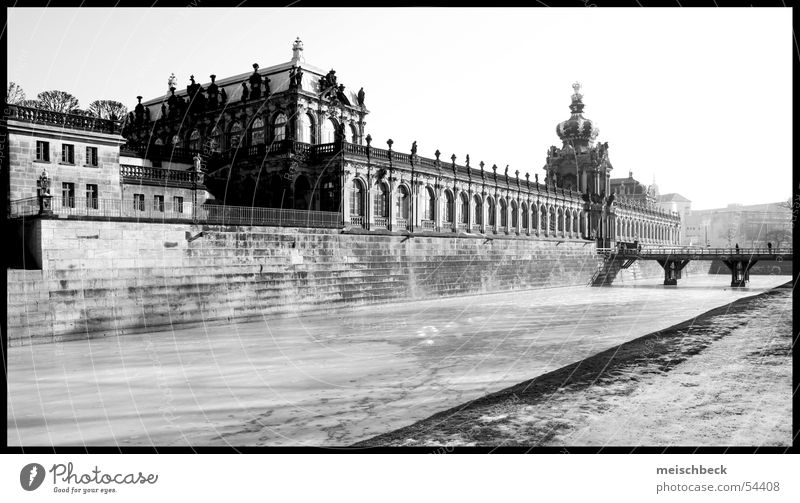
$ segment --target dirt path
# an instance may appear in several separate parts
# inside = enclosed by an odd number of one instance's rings
[[[618,346],[581,361],[435,415],[404,428],[361,442],[355,446],[496,445],[500,446],[621,445],[791,445],[791,289],[785,286],[717,308],[688,321]]]

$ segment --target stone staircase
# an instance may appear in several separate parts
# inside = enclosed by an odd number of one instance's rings
[[[611,285],[623,265],[623,259],[617,259],[613,254],[610,258],[604,259],[600,259],[596,270],[590,282],[591,286],[604,286]]]

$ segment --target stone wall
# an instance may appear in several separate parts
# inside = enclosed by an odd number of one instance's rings
[[[41,240],[41,271],[9,271],[9,337],[13,345],[168,328],[172,324],[195,324],[330,310],[343,306],[412,300],[434,297],[580,284],[588,284],[597,264],[593,242],[546,239],[451,237],[354,234],[333,230],[262,227],[233,227],[175,224],[44,219],[35,220]],[[33,312],[36,322],[27,318]],[[36,282],[28,276],[38,274]]]

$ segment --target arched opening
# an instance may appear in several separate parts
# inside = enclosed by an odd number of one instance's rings
[[[328,175],[321,180],[320,201],[320,211],[341,211],[340,204],[340,193],[338,189],[338,181],[336,175]]]
[[[212,152],[222,152],[221,131],[219,127],[214,127],[211,133],[209,140],[209,147]]]
[[[563,235],[564,228],[563,217],[563,210],[560,208],[558,208],[556,213],[557,217],[557,230],[559,234],[559,235]]]
[[[496,226],[496,206],[493,199],[490,195],[487,199],[487,217],[488,225],[492,227]]]
[[[311,144],[316,144],[316,131],[314,117],[309,113],[305,113],[299,115],[300,131],[300,142]]]
[[[424,197],[423,210],[423,220],[434,221],[435,217],[435,196],[432,187],[426,187],[423,193]]]
[[[461,207],[460,209],[459,222],[463,224],[467,224],[469,219],[469,200],[467,194],[461,191],[460,197]]]
[[[556,212],[554,207],[550,207],[548,215],[549,215],[549,235],[555,235],[557,228],[557,221]]]
[[[350,204],[350,210],[351,216],[361,217],[365,217],[365,190],[363,182],[359,179],[355,179],[352,186]]]
[[[531,206],[532,214],[531,216],[532,220],[532,225],[534,230],[538,232],[540,230],[539,213],[538,204],[534,204]]]
[[[499,198],[500,224],[500,228],[506,229],[508,225],[508,208],[506,200],[503,198]]]
[[[273,121],[273,126],[272,130],[273,132],[272,141],[277,142],[286,139],[286,133],[287,119],[286,115],[282,113],[278,113],[275,117]]]
[[[528,231],[529,223],[529,217],[528,208],[527,204],[523,202],[521,207],[522,223],[522,229],[525,233],[526,232]]]
[[[481,197],[477,195],[474,196],[475,216],[474,223],[478,225],[483,225],[483,207]]]
[[[190,151],[195,152],[200,151],[202,145],[200,132],[196,129],[191,131],[189,137],[189,141],[188,143]]]
[[[377,185],[377,192],[375,196],[373,209],[375,218],[388,218],[389,205],[388,194],[389,190],[388,185],[384,182],[379,182]]]
[[[253,121],[251,125],[250,132],[250,139],[251,145],[261,144],[265,143],[265,137],[264,122],[261,117],[256,117]]]
[[[268,206],[274,208],[279,208],[283,207],[288,203],[285,199],[285,183],[283,178],[277,173],[273,173],[269,178],[269,181],[267,185],[267,193]]]
[[[445,199],[444,218],[444,222],[451,224],[454,222],[454,200],[452,192],[449,190],[445,190]]]
[[[312,193],[310,184],[308,178],[304,175],[299,175],[296,179],[294,185],[294,209],[301,210],[310,210]]]
[[[398,188],[397,193],[396,210],[397,218],[402,219],[407,221],[410,217],[410,197],[408,188],[404,185],[400,185]]]
[[[242,142],[242,127],[238,122],[234,122],[231,126],[229,132],[228,144],[229,148],[237,148],[241,146]]]
[[[589,236],[587,236],[586,221],[584,211],[580,211],[578,215],[581,236],[585,238]]]
[[[329,118],[322,121],[321,142],[322,144],[333,143],[335,142],[335,133],[338,126],[337,122],[333,118]]]
[[[350,142],[353,143],[358,143],[358,133],[357,129],[353,123],[349,123],[350,133]]]
[[[511,203],[511,226],[515,231],[518,227],[519,220],[518,219],[518,207],[516,201],[512,200]]]

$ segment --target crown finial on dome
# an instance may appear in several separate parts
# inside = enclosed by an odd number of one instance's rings
[[[293,52],[292,61],[295,62],[305,62],[303,54],[303,43],[298,35],[295,41],[292,48]]]
[[[572,86],[575,92],[575,94],[578,94],[580,92],[581,84],[577,81],[573,83]]]

